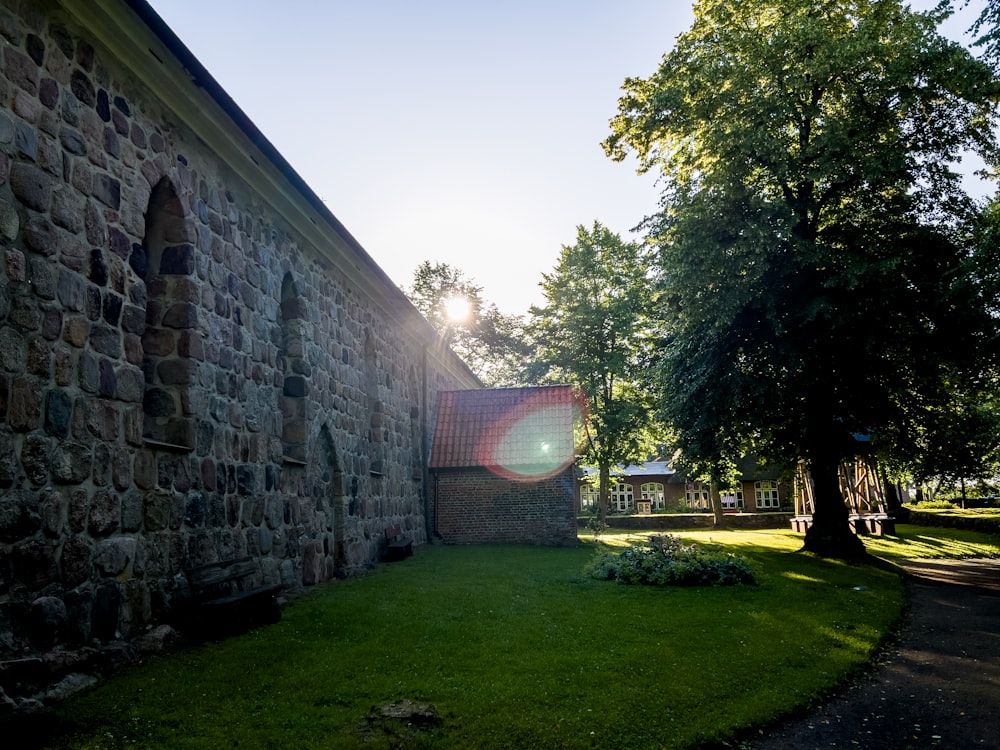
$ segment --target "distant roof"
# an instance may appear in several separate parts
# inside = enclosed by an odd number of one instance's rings
[[[576,409],[572,388],[567,385],[469,390],[441,392],[430,463],[430,468],[455,468],[484,467],[509,478],[533,479],[556,473],[570,465],[575,458],[573,427]]]
[[[657,461],[653,462],[646,462],[640,465],[629,465],[624,467],[620,464],[612,467],[611,472],[612,476],[641,476],[645,475],[656,476],[673,475],[675,471],[668,462],[662,461]],[[599,470],[595,467],[581,467],[581,471],[585,476],[596,475]]]

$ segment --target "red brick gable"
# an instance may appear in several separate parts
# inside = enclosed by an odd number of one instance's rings
[[[574,460],[573,422],[576,412],[574,396],[570,385],[553,386],[451,391],[441,393],[430,464],[430,468],[461,468],[484,467],[498,474],[512,478],[534,479],[561,471]]]

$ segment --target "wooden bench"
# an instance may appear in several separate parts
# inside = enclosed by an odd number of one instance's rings
[[[412,541],[409,537],[403,536],[401,529],[398,525],[386,527],[385,534],[387,540],[386,561],[400,561],[413,554]]]
[[[255,626],[278,622],[281,617],[281,610],[276,597],[281,588],[280,584],[259,585],[260,569],[259,562],[250,556],[190,568],[185,571],[191,594],[187,609],[187,624],[194,634],[213,637],[233,632],[240,632]]]

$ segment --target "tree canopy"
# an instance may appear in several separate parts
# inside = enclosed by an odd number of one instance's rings
[[[665,187],[660,214],[647,222],[660,250],[658,265],[664,345],[660,375],[666,416],[686,457],[710,471],[751,449],[770,459],[807,460],[814,483],[815,512],[805,548],[843,556],[864,551],[850,533],[837,479],[837,464],[856,450],[855,437],[862,434],[898,456],[921,448],[911,437],[981,387],[995,347],[994,325],[971,265],[974,204],[963,192],[956,166],[966,150],[996,164],[995,109],[998,87],[991,68],[937,32],[942,13],[914,13],[897,0],[703,0],[695,3],[695,21],[650,78],[627,80],[605,149],[616,160],[635,153],[642,170],[659,170]]]
[[[503,314],[495,304],[482,300],[482,287],[459,269],[446,263],[434,263],[425,260],[415,269],[413,284],[404,290],[410,300],[454,350],[487,386],[517,385],[523,382],[524,361],[529,349],[525,340],[524,321],[519,316]]]
[[[610,468],[618,463],[646,458],[652,445],[654,405],[644,384],[649,366],[652,339],[649,264],[649,255],[639,243],[628,242],[596,221],[590,229],[578,225],[575,245],[564,246],[554,271],[543,275],[542,287],[547,304],[530,309],[532,336],[536,346],[535,379],[571,383],[585,396],[589,408],[584,459],[599,466],[601,513],[607,506]]]

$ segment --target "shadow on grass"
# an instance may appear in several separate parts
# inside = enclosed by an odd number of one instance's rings
[[[59,714],[77,733],[50,746],[70,748],[155,748],[278,747],[292,738],[303,747],[643,747],[688,748],[728,740],[747,728],[769,724],[834,688],[866,663],[898,618],[903,602],[901,583],[891,572],[792,554],[792,541],[759,537],[742,545],[726,534],[726,545],[749,557],[757,575],[757,586],[670,589],[595,581],[581,575],[594,545],[571,548],[506,547],[422,547],[408,561],[378,568],[367,576],[327,584],[287,606],[283,622],[221,643],[213,643],[143,663],[64,704]],[[438,721],[415,730],[393,718],[372,727],[373,710],[404,701],[432,706]]]

